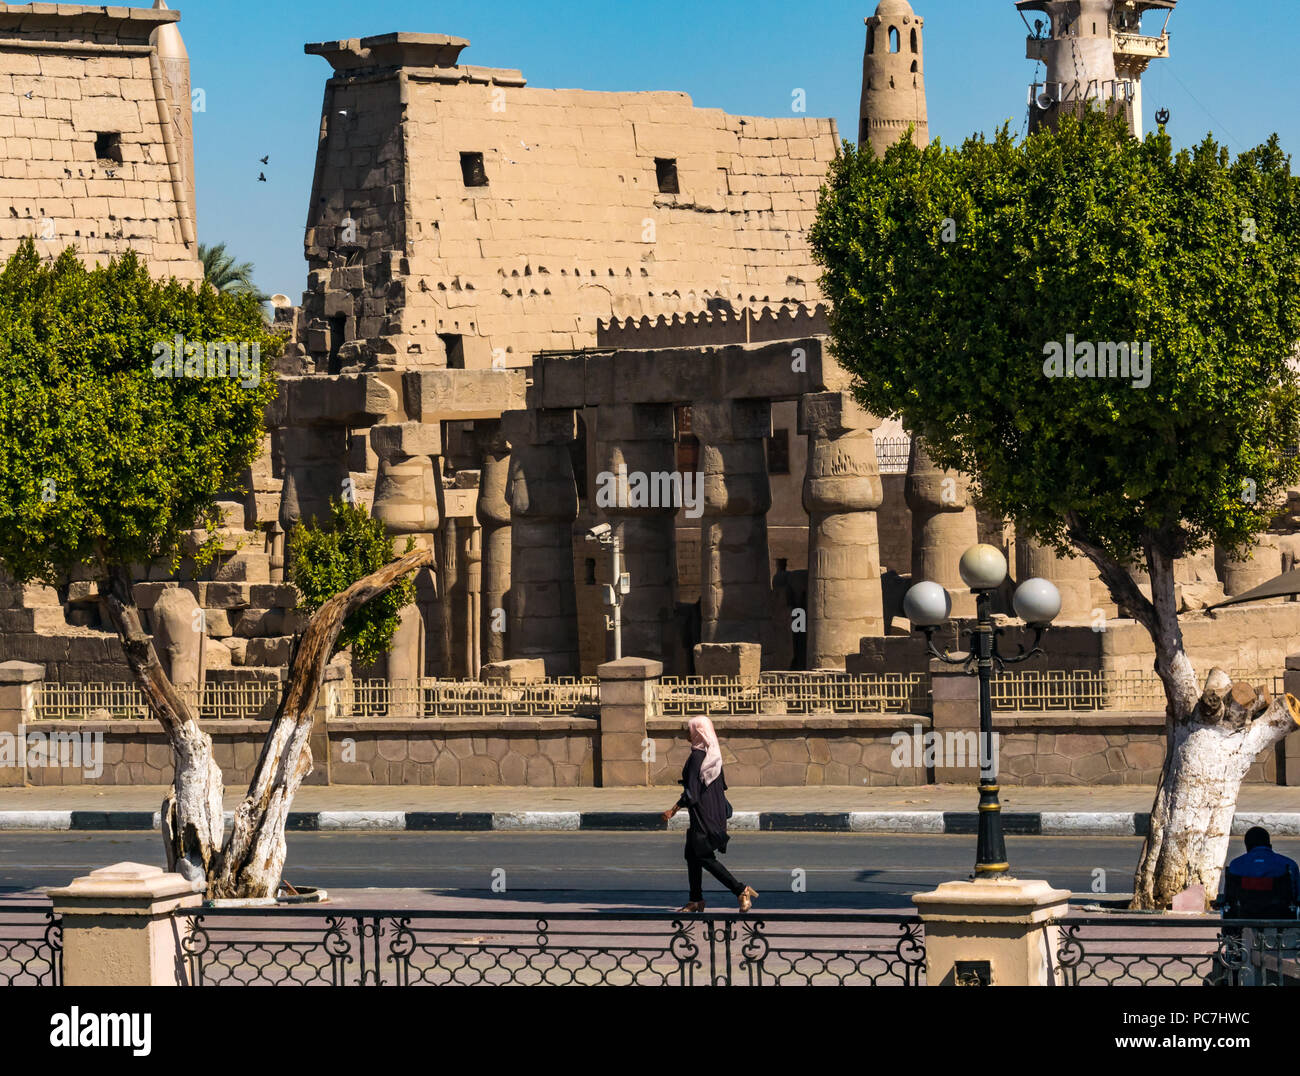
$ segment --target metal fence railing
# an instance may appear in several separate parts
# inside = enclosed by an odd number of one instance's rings
[[[877,914],[680,914],[656,912],[469,912],[282,908],[278,909],[207,909],[189,917],[183,943],[190,985],[523,986],[608,985],[828,985],[924,985],[924,938],[920,920],[914,916]]]
[[[1062,924],[1056,960],[1063,986],[1180,986],[1184,985],[1259,986],[1300,985],[1300,924],[1295,921],[1224,921],[1214,917],[1178,918],[1159,916],[1094,915],[1067,918]]]
[[[879,474],[904,474],[907,470],[912,439],[906,437],[876,439],[875,444]]]
[[[715,715],[778,715],[928,713],[930,709],[929,673],[863,674],[809,672],[763,672],[758,682],[722,677],[663,677],[657,687],[661,714],[670,717],[685,717],[700,713]]]
[[[1119,673],[1090,670],[1016,670],[995,673],[991,686],[992,704],[995,710],[1014,711],[1163,711],[1167,705],[1163,682],[1153,673]],[[1233,678],[1265,686],[1274,696],[1283,692],[1283,677],[1270,670],[1251,674],[1238,674]]]
[[[144,719],[150,716],[143,694],[135,683],[72,683],[44,682],[36,706],[36,717],[41,720]],[[176,685],[177,690],[192,707],[197,706],[202,719],[254,719],[271,717],[279,701],[281,689],[280,684],[263,681],[209,681],[204,684],[201,700],[198,685]]]
[[[62,981],[62,933],[61,920],[55,917],[50,904],[0,901],[0,986],[59,986]]]
[[[424,678],[419,681],[360,680],[352,682],[351,697],[346,702],[353,717],[531,717],[593,715],[599,706],[599,686],[596,678],[557,678],[525,684]]]

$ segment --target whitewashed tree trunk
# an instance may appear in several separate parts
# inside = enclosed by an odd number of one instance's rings
[[[161,811],[168,866],[204,888],[209,897],[268,897],[277,893],[285,855],[285,825],[296,791],[313,769],[309,743],[319,689],[339,635],[348,616],[387,591],[405,575],[431,562],[429,550],[417,550],[387,565],[331,598],[313,615],[296,648],[283,698],[268,733],[247,794],[236,810],[232,831],[223,848],[223,780],[212,754],[211,738],[199,727],[198,714],[177,692],[161,665],[134,603],[129,572],[123,569],[111,572],[108,606],[129,664],[150,708],[165,730],[173,752],[175,776]]]
[[[1165,775],[1153,804],[1150,828],[1135,879],[1135,907],[1145,909],[1167,908],[1178,893],[1197,884],[1204,886],[1207,902],[1217,895],[1241,783],[1256,757],[1276,744],[1300,723],[1300,706],[1290,694],[1276,700],[1244,683],[1233,683],[1227,673],[1217,667],[1210,672],[1203,695],[1192,712],[1176,720],[1168,747]]]
[[[1131,610],[1152,636],[1156,654],[1155,668],[1164,685],[1166,697],[1166,756],[1151,813],[1150,826],[1134,880],[1133,909],[1152,910],[1170,907],[1174,897],[1193,885],[1204,885],[1206,905],[1217,896],[1221,872],[1225,862],[1241,782],[1255,760],[1300,725],[1300,704],[1290,694],[1274,701],[1266,690],[1234,682],[1222,669],[1212,669],[1201,692],[1192,663],[1186,653],[1177,614],[1173,555],[1152,536],[1146,550],[1152,598],[1143,595],[1125,569],[1086,537],[1077,519],[1070,519],[1070,536],[1076,547],[1095,563],[1117,604]]]
[[[159,661],[150,636],[143,629],[141,618],[134,600],[129,572],[121,568],[111,571],[106,603],[134,677],[151,711],[164,728],[174,757],[174,781],[160,808],[168,868],[195,883],[205,883],[218,861],[223,833],[223,777],[213,757],[211,738],[199,727],[198,714],[176,690]]]

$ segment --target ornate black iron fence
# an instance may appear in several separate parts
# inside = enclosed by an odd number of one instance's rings
[[[923,985],[925,950],[920,920],[902,915],[687,915],[646,912],[607,914],[584,912],[525,913],[275,908],[249,910],[221,908],[183,917],[188,928],[182,942],[191,985],[433,985]]]
[[[49,903],[6,902],[0,902],[0,986],[59,986],[62,980],[62,955],[61,922],[54,914]]]
[[[1294,921],[1225,921],[1209,918],[1174,918],[1162,916],[1102,916],[1073,917],[1062,922],[1057,961],[1064,985],[1142,986],[1149,985],[1218,985],[1223,986],[1300,985],[1300,923]]]

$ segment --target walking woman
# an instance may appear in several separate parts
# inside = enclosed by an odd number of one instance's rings
[[[702,871],[706,870],[737,897],[740,912],[748,912],[759,893],[737,880],[717,859],[715,852],[725,853],[729,838],[726,829],[726,822],[732,812],[724,794],[726,784],[722,771],[723,763],[715,728],[707,716],[697,716],[690,719],[687,725],[692,748],[682,774],[683,791],[677,803],[662,815],[666,823],[683,807],[688,810],[690,819],[685,848],[689,886],[689,900],[681,912],[702,912],[705,907],[702,891]]]

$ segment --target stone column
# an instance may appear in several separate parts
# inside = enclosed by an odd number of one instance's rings
[[[700,442],[700,458],[704,479],[704,500],[701,524],[701,640],[705,642],[761,642],[770,617],[771,580],[766,515],[772,504],[764,440],[771,435],[771,401],[750,399],[697,403],[692,408],[692,428]]]
[[[291,533],[295,524],[301,520],[328,520],[330,513],[330,501],[342,499],[345,481],[349,476],[347,468],[347,427],[342,424],[284,428],[275,432],[280,443],[284,467],[284,477],[279,518],[281,530],[286,534]]]
[[[844,668],[846,654],[857,653],[862,636],[885,634],[876,511],[884,501],[872,431],[879,422],[860,408],[848,393],[820,393],[801,396],[799,403],[799,431],[808,436],[808,462],[803,488],[803,506],[810,516],[808,556],[807,668]]]
[[[578,512],[578,498],[569,447],[576,437],[576,415],[572,409],[507,412],[503,418],[512,450],[508,481],[511,516],[511,576],[508,656],[542,658],[549,676],[572,676],[579,671],[577,616],[571,528]]]
[[[379,459],[372,512],[373,518],[383,521],[394,537],[394,554],[400,554],[405,548],[405,538],[410,535],[419,547],[428,548],[433,542],[440,518],[435,483],[439,480],[432,460],[441,454],[441,433],[439,424],[406,423],[373,426],[369,434],[371,446]],[[424,673],[428,627],[417,603],[401,610],[392,647],[383,660],[389,685],[417,683]],[[405,712],[411,707],[398,705],[403,711],[390,716],[414,716]],[[417,575],[417,586],[428,570],[423,568]]]
[[[604,787],[649,785],[650,772],[649,754],[647,750],[648,721],[658,715],[658,682],[664,671],[660,661],[629,657],[601,664],[597,670],[600,694],[599,775],[598,785]]]
[[[676,510],[685,503],[682,492],[699,492],[695,476],[679,475],[676,469],[675,422],[673,405],[610,405],[603,405],[598,410],[597,449],[601,474],[597,484],[597,507],[604,512],[621,543],[623,568],[630,576],[631,589],[621,608],[623,654],[672,662],[676,652],[673,619],[676,566]]]
[[[25,728],[34,719],[46,670],[44,666],[20,661],[0,662],[0,787],[23,787],[26,783],[25,748]]]
[[[1095,606],[1093,598],[1093,581],[1100,579],[1094,564],[1081,556],[1062,558],[1052,549],[1019,534],[1016,539],[1015,578],[1017,583],[1036,577],[1047,579],[1057,587],[1061,595],[1062,607],[1056,623],[1091,621]]]
[[[1226,596],[1230,597],[1242,594],[1282,574],[1282,552],[1275,536],[1261,535],[1250,556],[1244,559],[1236,559],[1226,550],[1215,547],[1215,566]]]
[[[504,660],[506,652],[506,634],[503,624],[508,620],[511,579],[511,514],[507,484],[510,467],[510,446],[498,421],[475,423],[475,434],[481,454],[479,493],[476,508],[476,516],[482,528],[482,554],[480,636],[481,662],[487,664]]]
[[[971,974],[988,977],[990,986],[1034,986],[1063,985],[1057,961],[1060,934],[1058,920],[1068,912],[1070,891],[1053,889],[1046,881],[1005,879],[945,882],[932,892],[912,896],[924,923],[928,986],[962,985],[961,979]],[[1051,983],[1054,972],[1058,977],[1056,984]],[[959,963],[977,967],[959,967]]]
[[[156,867],[128,862],[102,868],[74,880],[68,887],[49,890],[55,915],[62,917],[63,985],[70,987],[184,986],[187,974],[180,942],[189,934],[185,918],[172,916],[179,909],[199,907],[203,892],[195,892],[191,883],[179,874],[169,874]]]
[[[961,555],[978,541],[978,526],[975,510],[970,502],[968,478],[960,473],[939,469],[921,446],[918,438],[913,436],[905,488],[905,498],[912,514],[912,583],[926,580],[936,582],[948,589],[952,596],[953,616],[975,616],[975,598],[961,580],[958,565]]]

